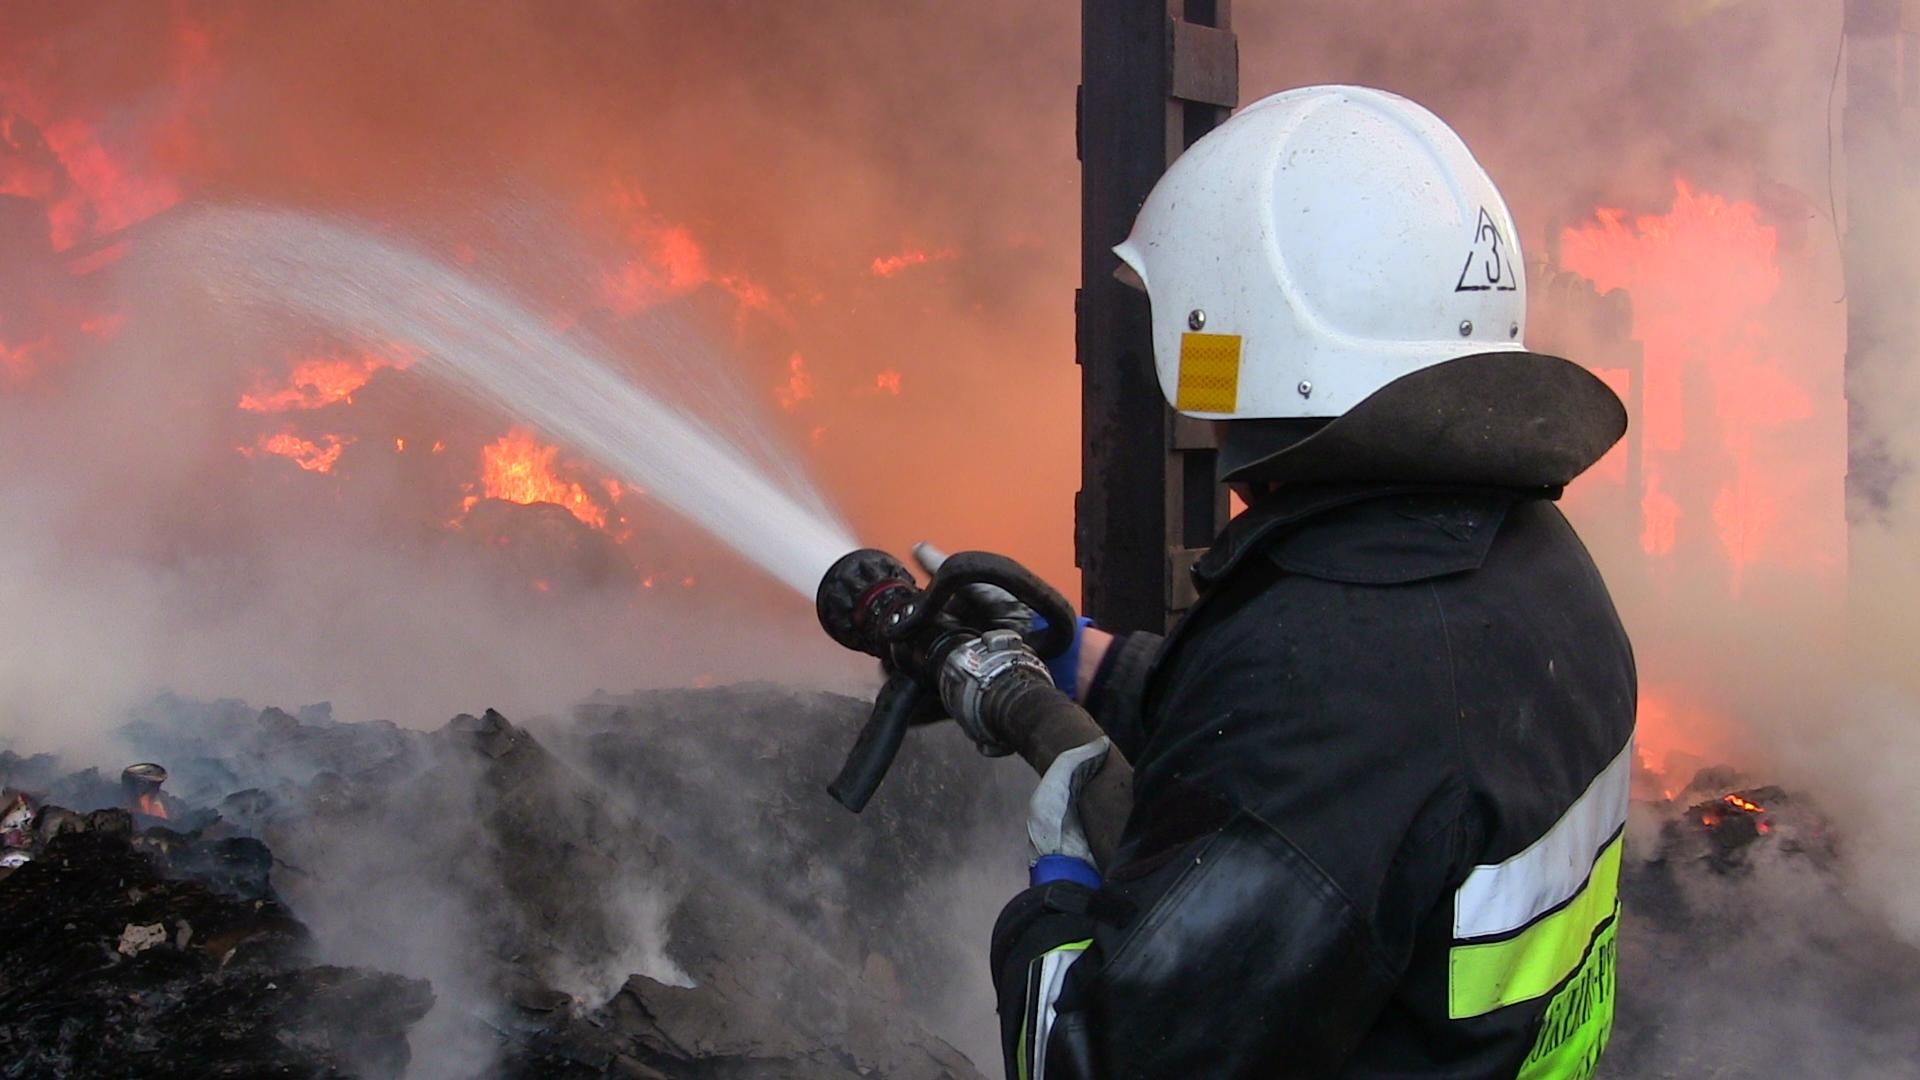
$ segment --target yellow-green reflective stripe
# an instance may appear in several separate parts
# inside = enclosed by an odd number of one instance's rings
[[[1533,1049],[1519,1071],[1516,1080],[1588,1080],[1594,1075],[1610,1035],[1614,1014],[1617,918],[1600,932],[1580,969],[1547,1005]]]
[[[1041,999],[1027,1001],[1022,1020],[1022,1030],[1016,1049],[1016,1069],[1018,1080],[1032,1080],[1028,1050],[1036,1018],[1044,1020],[1039,1038],[1044,1039],[1051,1024],[1050,1012],[1059,989],[1058,984],[1049,986],[1051,969],[1060,963],[1059,954],[1084,952],[1092,943],[1092,938],[1060,945],[1036,958],[1030,964],[1030,968],[1037,965],[1043,973],[1035,990]]]
[[[1512,939],[1484,944],[1455,945],[1450,951],[1449,1012],[1452,1019],[1478,1016],[1515,1003],[1531,1000],[1551,991],[1576,968],[1601,923],[1614,914],[1623,837],[1616,837],[1598,856],[1584,888],[1567,906],[1533,924]]]

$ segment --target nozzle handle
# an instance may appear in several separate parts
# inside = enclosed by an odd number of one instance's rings
[[[1042,659],[1053,659],[1065,651],[1072,643],[1078,617],[1071,603],[1053,588],[1016,561],[991,552],[963,551],[944,558],[920,600],[904,612],[903,617],[884,632],[894,640],[909,639],[941,611],[952,597],[963,588],[981,585],[998,587],[1045,618],[1046,628],[1025,634],[1028,643]]]
[[[913,725],[931,697],[931,693],[905,674],[897,673],[887,679],[876,699],[874,708],[837,776],[828,786],[827,791],[839,803],[854,813],[860,813],[870,800],[890,769],[902,745],[908,728]]]

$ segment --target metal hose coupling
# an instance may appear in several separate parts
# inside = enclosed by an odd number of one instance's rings
[[[1052,687],[1052,679],[1046,667],[1016,631],[992,630],[953,648],[941,668],[939,679],[941,697],[952,716],[986,756],[1004,756],[1014,751],[995,729],[1002,727],[1004,704],[1011,690],[1032,684],[1033,679]]]

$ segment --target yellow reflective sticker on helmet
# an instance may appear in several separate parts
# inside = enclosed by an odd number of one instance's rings
[[[1242,342],[1240,335],[1201,333],[1183,333],[1181,343],[1175,408],[1184,412],[1231,413],[1236,409]]]

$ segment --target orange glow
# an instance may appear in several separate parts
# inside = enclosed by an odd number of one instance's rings
[[[643,192],[631,186],[617,185],[605,205],[637,253],[601,274],[601,298],[612,311],[624,317],[711,285],[731,293],[744,309],[768,309],[773,301],[766,289],[740,272],[714,272],[705,249],[687,226],[669,221],[652,209]]]
[[[367,354],[353,357],[318,357],[300,361],[291,371],[284,386],[268,389],[264,379],[256,379],[255,389],[241,396],[238,405],[242,410],[261,413],[274,413],[322,408],[340,402],[351,403],[353,394],[365,385],[380,368],[405,366],[376,355]]]
[[[400,437],[396,437],[394,441],[395,452],[404,452],[406,447],[406,442],[404,438]]]
[[[142,792],[135,801],[135,809],[141,814],[155,818],[165,820],[170,818],[164,804],[155,792]]]
[[[93,126],[76,119],[64,119],[41,127],[46,143],[61,164],[74,190],[48,206],[51,246],[62,251],[87,238],[106,235],[142,221],[180,202],[181,192],[169,178],[139,175],[109,153]]]
[[[878,373],[875,379],[875,387],[876,391],[898,397],[901,393],[902,376],[900,372],[891,370]]]
[[[1679,789],[1691,778],[1693,770],[1721,757],[1724,750],[1736,743],[1735,726],[1725,715],[1703,708],[1683,691],[1673,687],[1641,683],[1634,740],[1636,756],[1641,766],[1668,779],[1666,789]]]
[[[81,333],[97,339],[107,340],[116,336],[126,321],[124,314],[106,314],[83,320],[79,326]]]
[[[1752,567],[1763,565],[1816,570],[1837,565],[1845,536],[1837,520],[1786,508],[1814,505],[1831,480],[1815,473],[1830,463],[1810,462],[1804,441],[1816,413],[1814,392],[1793,373],[1791,304],[1782,299],[1777,230],[1763,221],[1757,205],[1698,191],[1678,179],[1669,211],[1630,218],[1624,210],[1598,209],[1592,222],[1560,234],[1560,262],[1604,291],[1625,287],[1633,305],[1633,336],[1642,346],[1643,363],[1635,428],[1642,452],[1641,547],[1646,554],[1664,558],[1711,543],[1714,555],[1726,565],[1728,591],[1738,596]]]
[[[785,384],[775,388],[775,396],[782,409],[792,413],[800,404],[814,397],[813,382],[802,355],[796,352],[791,355],[788,362],[789,375]]]
[[[1765,808],[1758,805],[1734,793],[1729,793],[1723,796],[1723,801],[1734,808],[1753,814],[1766,813]]]
[[[50,337],[42,336],[31,341],[15,344],[0,338],[0,373],[15,378],[23,378],[30,373],[34,365],[34,357],[51,343]]]
[[[596,528],[604,528],[606,520],[605,510],[591,498],[581,484],[561,479],[554,471],[559,447],[540,444],[528,431],[517,428],[483,449],[483,482],[485,496],[523,504],[550,503],[563,507],[581,521]]]
[[[303,470],[321,473],[331,472],[349,441],[333,435],[322,435],[318,443],[304,439],[289,431],[273,435],[262,437],[257,444],[257,449],[269,454],[285,457],[294,462]]]
[[[957,252],[950,249],[930,252],[922,250],[910,250],[887,256],[874,258],[870,265],[871,274],[878,277],[890,278],[909,268],[957,258]]]

